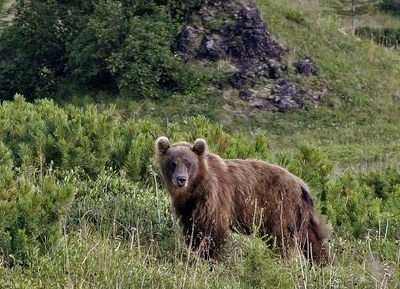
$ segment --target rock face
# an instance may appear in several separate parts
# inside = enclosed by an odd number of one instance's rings
[[[196,21],[190,26],[185,27],[178,36],[174,47],[175,53],[183,60],[195,59],[200,60],[206,59],[213,60],[223,59],[229,61],[236,69],[228,78],[230,84],[239,91],[239,98],[247,102],[248,109],[263,110],[275,108],[282,112],[303,108],[305,99],[313,102],[320,101],[326,91],[322,93],[308,90],[286,79],[289,70],[288,65],[281,60],[289,52],[269,34],[267,24],[263,21],[257,8],[251,4],[238,3],[231,1],[211,1],[208,6],[202,8],[199,12],[200,19]],[[305,77],[317,74],[318,69],[309,57],[294,64],[295,72]],[[264,82],[269,82],[268,90],[261,86]]]
[[[318,71],[317,67],[314,64],[310,58],[306,58],[305,60],[299,61],[296,65],[296,71],[300,74],[304,75],[308,75],[312,74],[316,75]]]

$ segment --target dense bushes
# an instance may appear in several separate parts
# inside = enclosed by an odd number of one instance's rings
[[[364,238],[367,234],[372,233],[377,238],[384,234],[386,238],[394,239],[399,235],[400,215],[395,207],[400,201],[400,172],[392,168],[382,171],[373,171],[367,174],[361,174],[359,175],[346,172],[342,175],[332,179],[331,175],[333,167],[331,163],[326,159],[320,149],[305,143],[303,143],[298,146],[299,155],[295,156],[293,160],[287,161],[287,167],[294,173],[306,180],[318,201],[317,204],[325,217],[332,225],[337,235],[344,237]],[[385,227],[386,232],[383,232],[383,227]]]
[[[400,16],[400,1],[398,0],[382,0],[380,4],[381,9],[392,13],[396,15]]]
[[[42,94],[53,92],[61,80],[68,72],[67,63],[68,59],[67,52],[67,43],[75,37],[78,27],[83,26],[87,18],[84,11],[91,6],[74,0],[72,4],[68,4],[64,1],[34,1],[20,0],[15,11],[15,18],[12,25],[3,27],[0,31],[0,99],[11,99],[14,93],[23,93],[30,99]]]
[[[46,252],[56,245],[61,235],[61,223],[64,218],[73,198],[75,191],[74,187],[70,184],[55,177],[50,170],[40,171],[34,168],[16,168],[11,166],[12,160],[4,144],[0,143],[0,150],[2,154],[5,153],[0,161],[0,173],[1,177],[0,184],[0,263],[6,265],[26,264],[29,260],[30,255],[34,254]]]
[[[176,59],[171,50],[171,46],[181,24],[182,16],[206,1],[134,1],[114,0],[68,1],[56,0],[36,1],[18,0],[15,18],[9,26],[4,26],[0,32],[0,99],[11,99],[15,93],[22,93],[30,100],[40,97],[52,95],[56,92],[63,94],[62,89],[70,89],[75,86],[79,91],[98,90],[105,90],[111,93],[119,92],[130,97],[143,98],[147,97],[154,98],[166,95],[178,91],[183,92],[193,90],[199,82],[195,72],[187,73],[191,69]]]
[[[297,155],[290,157],[283,155],[274,158],[269,153],[267,137],[264,132],[258,131],[250,135],[241,133],[229,134],[220,126],[212,124],[202,117],[190,118],[181,123],[169,123],[165,126],[154,121],[129,119],[122,122],[112,108],[101,112],[94,106],[79,108],[69,106],[62,109],[49,100],[40,100],[33,104],[26,102],[22,96],[17,96],[13,102],[4,101],[0,108],[0,228],[1,262],[11,265],[22,262],[29,262],[29,255],[53,249],[61,235],[61,227],[68,231],[87,226],[109,234],[116,238],[151,240],[155,238],[164,238],[174,232],[173,220],[168,208],[168,197],[161,189],[154,171],[153,155],[154,140],[161,135],[167,135],[172,141],[183,140],[193,141],[197,137],[207,138],[211,150],[227,158],[258,158],[281,164],[307,181],[319,210],[332,225],[336,235],[348,238],[363,238],[371,233],[394,241],[399,233],[400,215],[396,204],[400,203],[400,173],[396,170],[374,171],[364,175],[345,174],[332,179],[332,164],[325,158],[320,149],[305,143],[299,145]]]
[[[198,136],[206,137],[214,144],[213,149],[225,155],[241,155],[245,157],[267,156],[268,152],[265,138],[258,132],[253,141],[249,142],[239,133],[233,139],[219,126],[212,125],[204,118],[191,118],[183,125],[172,123],[164,130],[160,124],[147,120],[137,121],[131,120],[121,123],[112,108],[99,113],[95,106],[80,108],[69,106],[63,109],[55,105],[53,101],[39,100],[34,104],[26,102],[22,96],[17,95],[13,102],[4,102],[0,108],[1,163],[0,194],[2,217],[0,227],[0,233],[2,248],[1,257],[4,263],[12,265],[16,263],[29,261],[29,255],[38,250],[45,251],[55,244],[61,233],[61,226],[73,199],[74,204],[69,212],[69,224],[73,227],[87,221],[97,229],[108,228],[113,224],[116,234],[128,237],[132,235],[132,228],[148,239],[161,230],[167,235],[169,228],[170,217],[166,195],[162,197],[158,194],[156,179],[152,170],[154,139],[164,133],[175,140],[182,139],[193,140]],[[149,196],[149,191],[157,192]]]
[[[359,27],[356,32],[358,36],[365,38],[370,39],[382,45],[389,47],[393,47],[398,48],[400,41],[400,29],[396,28],[379,28],[363,27]]]

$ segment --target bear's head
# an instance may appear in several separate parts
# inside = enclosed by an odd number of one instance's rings
[[[165,184],[170,190],[176,190],[188,186],[196,176],[199,170],[200,162],[204,162],[203,157],[207,151],[207,142],[203,139],[197,139],[193,144],[186,142],[178,142],[170,145],[168,138],[164,137],[161,137],[156,140],[156,157],[159,168]]]

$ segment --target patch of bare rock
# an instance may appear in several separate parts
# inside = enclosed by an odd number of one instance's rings
[[[304,77],[318,74],[318,69],[310,57],[298,61],[293,65],[292,73],[283,57],[290,51],[271,36],[266,23],[262,20],[259,10],[251,3],[238,3],[231,1],[213,1],[198,12],[197,20],[184,28],[178,36],[174,47],[175,53],[183,60],[227,60],[235,67],[235,71],[228,76],[229,84],[238,91],[238,97],[247,103],[247,109],[254,110],[265,110],[276,109],[282,112],[304,108],[306,101],[317,103],[327,94],[327,88],[320,91],[314,91],[288,80],[288,76],[294,72]]]

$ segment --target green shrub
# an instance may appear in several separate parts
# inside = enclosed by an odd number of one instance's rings
[[[94,106],[89,106],[85,109],[70,106],[65,109],[58,108],[51,100],[40,100],[34,105],[26,102],[22,96],[16,96],[14,102],[4,102],[0,109],[0,122],[5,123],[0,129],[0,135],[5,143],[11,150],[14,162],[17,167],[31,166],[40,168],[51,163],[57,168],[67,170],[80,166],[88,176],[94,176],[107,166],[114,166],[111,157],[114,153],[114,141],[117,137],[119,130],[119,125],[112,108],[99,114]]]
[[[307,182],[321,212],[332,225],[335,232],[342,236],[362,239],[372,232],[376,237],[395,238],[399,231],[400,215],[396,206],[400,201],[400,174],[398,170],[392,168],[382,171],[372,171],[365,175],[359,175],[348,172],[333,179],[331,175],[333,167],[319,148],[302,142],[298,147],[299,154],[291,159],[286,156],[280,156],[277,161]]]
[[[0,99],[12,99],[15,93],[22,93],[30,100],[39,97],[48,96],[56,90],[59,83],[68,73],[67,65],[68,59],[66,48],[67,44],[74,36],[78,28],[83,26],[86,18],[82,13],[90,4],[80,3],[76,1],[72,4],[59,0],[37,1],[17,0],[15,16],[11,25],[3,27],[0,33]]]
[[[247,245],[244,249],[244,255],[241,261],[241,273],[239,277],[242,283],[246,285],[244,288],[294,288],[290,278],[289,270],[283,266],[276,266],[279,261],[278,256],[273,254],[270,248],[268,248],[262,240],[251,236],[251,241],[247,240]],[[275,268],[275,270],[271,270],[271,268]]]
[[[174,24],[167,15],[160,12],[152,16],[134,17],[127,21],[127,29],[125,37],[119,49],[113,51],[107,60],[110,73],[115,76],[120,92],[125,95],[141,98],[155,98],[163,94],[161,89],[180,90],[179,84],[175,78],[177,75],[176,71],[180,69],[181,65],[180,61],[174,57],[170,48],[173,42],[175,33]]]
[[[400,1],[398,0],[382,0],[380,4],[380,8],[385,11],[387,11],[394,14],[399,16],[400,14]]]
[[[400,181],[399,172],[393,169],[389,169],[383,172],[374,171],[364,175],[353,175],[348,172],[343,176],[333,180],[329,181],[327,188],[327,200],[326,204],[327,210],[326,214],[328,218],[338,232],[344,232],[356,238],[363,238],[369,234],[377,238],[397,238],[399,231],[400,215],[396,205],[400,200]]]
[[[158,98],[177,92],[189,92],[198,89],[201,80],[194,69],[176,59],[171,49],[174,38],[182,25],[183,15],[207,1],[117,1],[107,0],[73,1],[52,0],[46,1],[33,1],[19,0],[16,4],[15,18],[10,25],[3,28],[0,34],[0,98],[9,100],[17,93],[24,94],[28,100],[54,95],[61,95],[71,89],[79,92],[105,91],[111,94],[120,94],[136,98]]]
[[[11,170],[3,162],[0,166],[0,174],[4,176],[0,180],[0,240],[1,248],[0,257],[4,264],[11,266],[18,264],[25,264],[30,262],[29,257],[37,251],[42,252],[46,252],[56,246],[61,235],[61,226],[69,206],[74,196],[75,192],[74,188],[69,184],[57,179],[50,171],[43,172],[37,171],[33,168],[27,168],[23,170]]]
[[[267,160],[270,156],[269,155],[268,141],[264,131],[259,130],[249,135],[246,135],[240,132],[234,134],[230,134],[224,130],[223,126],[217,124],[213,124],[205,117],[200,116],[198,117],[189,117],[184,123],[171,123],[165,132],[167,132],[166,136],[170,137],[172,142],[182,140],[192,142],[197,138],[204,138],[208,143],[210,151],[220,155],[224,158],[255,158]]]
[[[373,189],[374,195],[386,201],[387,201],[394,197],[395,193],[400,186],[400,172],[396,169],[390,167],[382,171],[378,170],[376,171],[372,171],[360,177],[361,182],[366,184],[369,187]]]
[[[328,189],[327,208],[327,217],[332,223],[334,227],[338,232],[342,232],[356,238],[364,238],[367,232],[376,228],[380,217],[381,209],[381,200],[375,197],[369,188],[358,181],[357,177],[347,173],[342,177],[329,183]]]
[[[374,196],[382,202],[381,211],[379,218],[376,222],[375,228],[379,235],[392,238],[396,238],[400,233],[400,215],[397,204],[400,202],[400,172],[396,169],[390,167],[384,170],[379,170],[370,172],[364,175],[360,176],[360,182],[368,186],[371,190]]]
[[[204,5],[210,1],[207,0],[168,0],[167,3],[167,8],[171,10],[172,14],[175,18],[182,19],[186,19],[188,15],[189,14],[195,10],[199,9]],[[164,2],[163,0],[159,1],[160,0],[156,0],[156,2]]]
[[[286,166],[290,171],[304,180],[309,185],[311,190],[319,201],[318,204],[320,207],[323,214],[327,212],[328,193],[327,184],[330,179],[330,175],[333,169],[333,165],[325,156],[320,148],[307,143],[299,143],[298,148],[299,154],[295,157],[293,161],[289,160]]]
[[[400,29],[398,28],[383,27],[383,28],[360,27],[358,27],[356,33],[357,35],[364,38],[370,39],[382,45],[389,47],[393,47],[398,48],[400,41]]]
[[[114,166],[111,157],[114,152],[114,140],[118,138],[119,130],[119,124],[112,109],[99,113],[94,106],[89,106],[85,109],[81,109],[71,106],[66,109],[68,116],[68,121],[61,122],[55,129],[53,137],[56,149],[59,153],[59,159],[54,161],[59,164],[62,169],[71,169],[76,167],[80,167],[91,177],[96,175],[107,166]]]
[[[88,19],[86,24],[67,45],[67,52],[69,56],[68,64],[70,68],[72,79],[82,87],[97,88],[101,88],[110,91],[116,90],[116,84],[108,68],[108,64],[107,60],[110,56],[112,52],[120,46],[126,30],[126,19],[123,4],[119,1],[100,1],[94,5],[92,14],[85,15]]]
[[[72,175],[71,181],[77,189],[76,197],[71,207],[69,214],[69,220],[72,228],[82,228],[87,224],[92,228],[114,238],[118,237],[122,237],[130,241],[139,237],[146,241],[152,238],[160,237],[164,237],[170,233],[172,219],[169,209],[169,200],[167,194],[161,193],[160,188],[153,182],[146,188],[136,182],[128,178],[124,170],[117,172],[110,169],[104,170],[93,180],[83,182]]]

